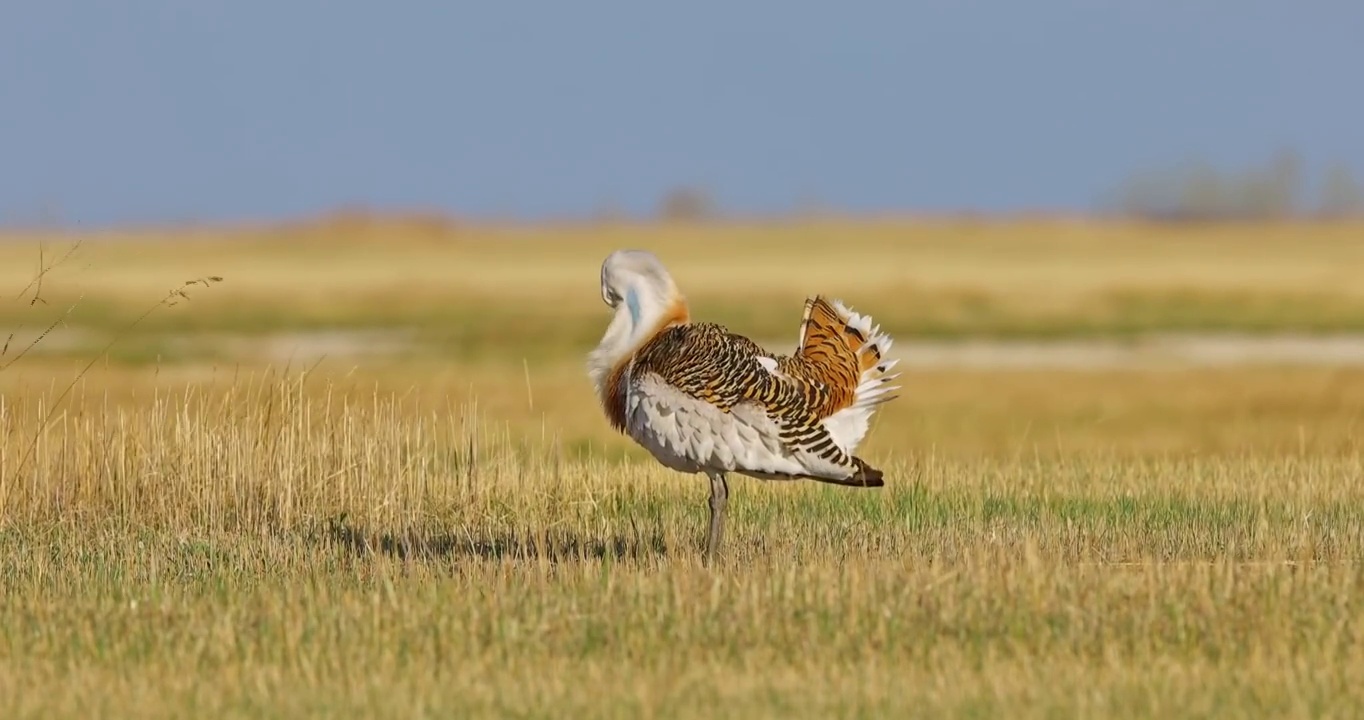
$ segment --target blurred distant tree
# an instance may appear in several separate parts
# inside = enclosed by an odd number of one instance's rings
[[[592,215],[592,221],[603,224],[613,224],[629,221],[629,213],[625,210],[617,203],[613,201],[605,201],[597,206]]]
[[[1124,180],[1108,199],[1104,203],[1110,210],[1118,213],[1146,217],[1160,217],[1175,204],[1170,201],[1171,192],[1168,184],[1161,181],[1159,174],[1147,171],[1135,174]]]
[[[1256,219],[1283,219],[1293,216],[1298,208],[1298,194],[1300,179],[1300,161],[1295,153],[1284,151],[1277,154],[1266,169],[1250,171],[1245,179],[1241,197],[1240,217]]]
[[[794,201],[792,212],[794,217],[806,220],[817,220],[832,215],[832,208],[826,204],[816,196],[812,194],[802,194]]]
[[[1300,212],[1302,199],[1303,163],[1298,153],[1286,149],[1278,154],[1271,165],[1268,182],[1272,190],[1269,204],[1276,217],[1289,218]]]
[[[1249,169],[1238,174],[1220,173],[1205,162],[1192,162],[1174,170],[1140,173],[1122,184],[1114,203],[1123,213],[1140,217],[1164,220],[1264,220],[1292,218],[1302,212],[1302,164],[1298,155],[1291,151],[1280,151],[1265,167]],[[1327,179],[1328,191],[1334,197],[1333,206],[1349,207],[1349,196],[1359,197],[1358,190],[1346,173],[1342,178]]]
[[[1339,163],[1334,165],[1328,170],[1323,184],[1319,212],[1321,216],[1329,218],[1356,217],[1364,215],[1364,194],[1348,167]]]
[[[662,199],[659,209],[659,215],[661,219],[669,221],[693,221],[702,220],[712,217],[714,213],[714,204],[709,194],[699,188],[684,186],[669,191]]]
[[[54,230],[61,227],[63,223],[63,216],[60,204],[55,201],[47,201],[38,205],[30,212],[13,211],[9,214],[0,213],[0,227],[15,229],[42,230]]]
[[[1151,219],[1178,221],[1212,220],[1226,216],[1238,200],[1236,187],[1218,174],[1209,164],[1199,161],[1193,161],[1176,168],[1138,173],[1123,183],[1115,202],[1119,210],[1125,214]]]
[[[1236,201],[1234,189],[1225,187],[1226,183],[1211,166],[1200,162],[1188,170],[1180,194],[1179,202],[1182,213],[1201,218],[1217,218],[1228,214],[1229,206]]]

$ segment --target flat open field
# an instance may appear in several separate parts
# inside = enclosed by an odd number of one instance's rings
[[[823,291],[870,311],[897,336],[915,339],[962,338],[1127,337],[1146,332],[1330,333],[1364,331],[1364,225],[1170,227],[1073,222],[857,221],[759,225],[470,228],[431,221],[383,222],[346,217],[294,227],[234,231],[195,230],[89,236],[45,278],[46,307],[40,313],[22,303],[0,303],[0,329],[62,315],[65,334],[45,347],[88,355],[173,285],[209,275],[226,280],[194,303],[193,310],[154,314],[138,326],[139,341],[118,344],[109,355],[113,361],[238,359],[247,348],[280,357],[279,337],[307,332],[312,345],[328,349],[356,343],[374,352],[434,351],[446,359],[536,358],[582,352],[596,342],[607,315],[598,293],[598,264],[611,249],[636,246],[657,249],[700,315],[733,324],[756,337],[791,343],[804,295]],[[74,237],[9,236],[0,238],[0,289],[28,286],[39,263],[40,241],[49,264],[72,249]]]
[[[37,235],[0,241],[0,323],[14,333],[0,365],[0,716],[275,717],[849,717],[1352,717],[1364,712],[1364,451],[1364,362],[1341,355],[1205,363],[1172,356],[1127,363],[1016,362],[1005,345],[999,362],[914,362],[916,342],[992,339],[1132,342],[1143,332],[1329,335],[1364,329],[1364,226],[1167,228],[1070,223],[813,223],[809,225],[496,229],[355,220],[290,228],[91,237],[26,293],[39,261]],[[585,377],[584,358],[609,319],[597,291],[600,258],[620,245],[655,248],[702,314],[782,350],[794,342],[803,296],[826,291],[871,314],[902,341],[904,392],[879,415],[861,454],[886,471],[887,488],[864,490],[734,479],[722,561],[702,565],[706,482],[664,470],[605,426]],[[208,275],[222,279],[124,329],[179,283]],[[60,258],[75,237],[49,237],[42,256]],[[62,319],[27,355],[29,340]]]

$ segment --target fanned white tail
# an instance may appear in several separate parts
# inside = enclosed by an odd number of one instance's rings
[[[898,396],[891,394],[901,386],[888,384],[901,375],[889,373],[898,363],[898,359],[888,359],[887,355],[893,344],[893,339],[868,315],[857,313],[840,300],[827,301],[817,297],[807,301],[802,321],[800,343],[801,352],[813,352],[818,344],[828,346],[831,341],[851,351],[856,361],[856,375],[850,403],[836,410],[823,419],[823,423],[839,446],[847,453],[852,454],[868,432],[870,420],[879,405]]]

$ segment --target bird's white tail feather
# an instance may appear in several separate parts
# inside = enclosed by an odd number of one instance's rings
[[[832,414],[823,422],[843,451],[851,453],[866,435],[871,417],[879,405],[898,397],[892,393],[901,386],[889,384],[901,375],[889,373],[900,361],[887,357],[894,339],[881,330],[879,324],[874,324],[870,316],[857,313],[837,299],[830,303],[846,325],[856,330],[864,339],[857,353],[861,371],[852,404]]]
[[[858,351],[858,355],[863,364],[853,406],[871,406],[894,398],[888,393],[900,387],[888,385],[889,381],[899,377],[899,373],[887,374],[900,361],[886,357],[893,345],[893,338],[881,330],[879,324],[874,324],[870,316],[857,313],[837,299],[830,303],[842,317],[847,325],[857,330],[865,339]]]

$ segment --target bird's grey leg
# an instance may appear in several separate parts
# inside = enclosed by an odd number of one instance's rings
[[[706,548],[706,562],[711,562],[721,543],[728,493],[726,474],[722,472],[707,472],[711,486],[710,505],[710,522]]]

